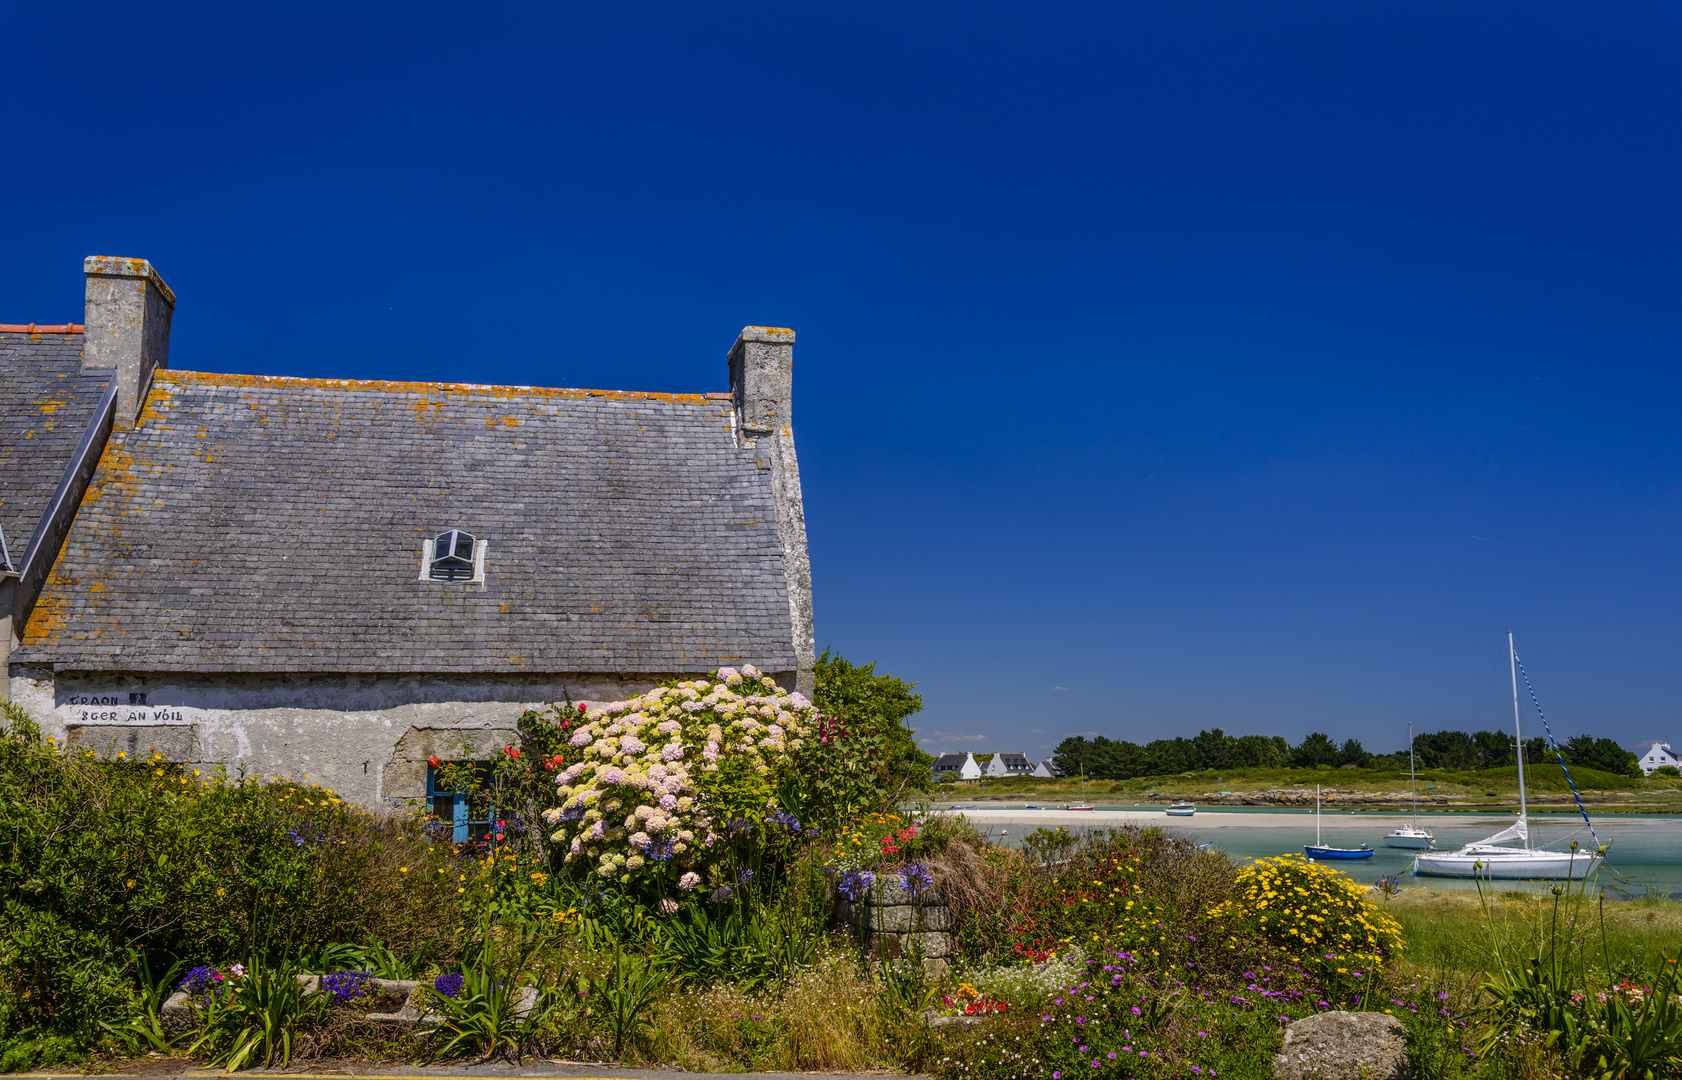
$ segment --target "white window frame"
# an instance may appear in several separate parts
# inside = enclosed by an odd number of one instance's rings
[[[430,574],[435,555],[436,537],[424,540],[420,565],[419,580],[440,585],[463,584],[483,584],[485,579],[485,564],[488,542],[484,539],[476,539],[473,558],[474,572],[472,578],[449,581],[433,579]]]

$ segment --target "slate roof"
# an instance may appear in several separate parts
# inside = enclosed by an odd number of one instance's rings
[[[143,671],[679,673],[748,661],[767,671],[794,671],[797,661],[766,451],[736,447],[729,395],[688,395],[260,377],[159,371],[136,430],[114,432],[12,663],[51,663],[58,669]],[[458,527],[488,542],[484,585],[419,581],[423,540]]]
[[[83,334],[0,332],[0,520],[14,564],[21,564],[29,538],[52,495],[112,372],[105,371],[83,375],[79,369]]]
[[[937,770],[954,769],[958,768],[964,764],[967,754],[961,753],[952,754],[948,753],[938,757],[933,767]]]

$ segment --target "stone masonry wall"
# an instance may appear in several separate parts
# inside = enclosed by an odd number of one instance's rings
[[[950,909],[935,889],[925,890],[920,897],[915,897],[902,887],[897,874],[886,873],[860,902],[854,904],[842,895],[837,906],[837,922],[851,930],[868,955],[874,958],[895,959],[920,950],[924,959],[948,962],[955,952],[951,937],[952,919]]]
[[[170,761],[265,776],[285,775],[322,784],[348,800],[367,807],[401,809],[425,797],[428,757],[490,759],[515,738],[515,722],[523,711],[571,698],[594,706],[642,693],[672,675],[497,676],[231,675],[77,673],[14,665],[6,694],[63,745],[82,747],[101,753],[162,754]]]

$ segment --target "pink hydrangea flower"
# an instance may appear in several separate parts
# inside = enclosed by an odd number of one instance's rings
[[[694,872],[687,872],[679,879],[679,887],[686,891],[692,890],[698,886],[701,880],[698,874]]]

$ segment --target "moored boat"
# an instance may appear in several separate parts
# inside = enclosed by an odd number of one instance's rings
[[[1519,667],[1512,635],[1509,629],[1509,653],[1516,741],[1520,807],[1517,820],[1496,834],[1452,852],[1428,852],[1415,857],[1413,868],[1414,875],[1509,880],[1580,880],[1598,867],[1603,859],[1603,848],[1591,852],[1579,849],[1574,841],[1568,851],[1550,851],[1530,847],[1523,747],[1517,680]],[[1578,796],[1577,804],[1592,835],[1593,828]],[[1558,756],[1569,784],[1571,774],[1562,754]],[[1510,840],[1523,841],[1520,848],[1499,846]],[[1549,731],[1549,741],[1558,755],[1558,747]]]
[[[1351,849],[1334,847],[1323,844],[1321,833],[1320,800],[1320,786],[1316,784],[1316,842],[1311,845],[1305,845],[1304,850],[1307,857],[1314,860],[1350,860],[1371,858],[1375,853],[1369,846],[1363,843],[1360,847]]]
[[[1412,793],[1413,819],[1410,825],[1400,827],[1385,836],[1384,841],[1388,847],[1417,850],[1431,850],[1434,846],[1434,835],[1428,831],[1419,828],[1417,818],[1417,775],[1415,766],[1414,747],[1411,721],[1408,726],[1410,762],[1410,785]]]
[[[1196,812],[1196,808],[1195,804],[1183,801],[1177,801],[1166,808],[1166,816],[1172,816],[1187,817],[1194,816]]]

